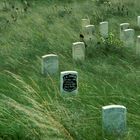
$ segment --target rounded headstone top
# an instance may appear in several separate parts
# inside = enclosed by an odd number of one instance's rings
[[[121,23],[120,26],[131,25],[128,23]]]
[[[125,32],[130,31],[134,31],[134,29],[126,29],[124,30]]]
[[[102,22],[100,22],[100,26],[102,24],[108,24],[108,22],[106,21]]]
[[[139,39],[140,39],[140,35],[136,37],[138,38]]]
[[[77,42],[73,43],[74,47],[76,45],[84,45],[84,42]]]
[[[115,109],[119,108],[126,109],[126,107],[122,105],[107,105],[109,106],[104,106],[101,108],[105,110],[108,109]]]
[[[76,71],[62,71],[61,74],[65,75],[66,74],[70,74],[68,73],[73,74],[78,74],[78,72]]]
[[[59,57],[57,55],[53,54],[48,54],[43,56],[42,57],[42,58],[51,57]]]
[[[82,19],[82,21],[89,21],[89,19]]]
[[[90,27],[94,27],[96,25],[89,25],[85,26],[86,28]]]

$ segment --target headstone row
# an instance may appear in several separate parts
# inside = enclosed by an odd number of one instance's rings
[[[48,54],[50,55],[46,55],[42,56],[42,74],[55,74],[58,70],[59,66],[58,63],[58,56],[54,54]],[[124,46],[129,47],[134,47],[134,37],[135,33],[134,29],[130,29],[130,24],[128,23],[124,23],[120,24],[120,41],[121,39],[124,43]],[[81,60],[81,61],[85,60],[85,43],[83,42],[74,42],[72,46],[72,56],[74,60]],[[92,40],[94,35],[95,35],[95,27],[94,25],[90,25],[90,20],[88,19],[82,19],[82,26],[86,41]],[[100,25],[100,32],[101,36],[105,37],[105,39],[108,35],[108,22],[101,22]],[[137,37],[136,46],[136,54],[140,54],[140,36]],[[138,16],[138,25],[140,25],[140,16]]]
[[[124,23],[120,24],[120,41],[121,39],[124,43],[124,46],[129,47],[133,47],[134,45],[134,35],[135,33],[134,29],[128,29],[130,28],[130,24],[128,23]],[[82,19],[82,28],[86,43],[87,42],[91,40],[95,41],[94,40],[95,36],[95,27],[94,25],[90,25],[90,20],[88,19]],[[109,28],[108,22],[106,21],[104,22],[100,22],[99,29],[100,35],[105,38],[109,37],[108,36]]]
[[[99,29],[101,36],[106,37],[108,37],[108,22],[106,21],[104,22],[100,22]],[[95,33],[95,29],[94,25],[92,25],[90,23],[90,19],[82,19],[82,29],[86,30],[86,27],[87,29],[87,31],[85,32],[89,32],[89,30],[90,30],[91,33],[93,29],[92,28],[93,26],[94,30]],[[130,24],[128,23],[123,23],[121,24],[120,25],[120,39],[121,39],[123,35],[121,34],[123,30],[128,29],[129,29]],[[140,16],[138,16],[137,19],[137,24],[140,28]],[[91,28],[92,29],[88,29],[88,27],[90,27],[91,25]]]
[[[61,72],[60,77],[60,89],[61,93],[76,93],[74,94],[78,93],[78,72],[74,71],[63,71],[65,72]],[[54,54],[47,54],[49,55],[42,56],[42,74],[45,75],[49,75],[56,74],[58,71],[59,66],[58,61],[58,56]]]
[[[126,107],[119,105],[110,105],[108,106],[103,106],[102,109],[102,125],[103,135],[112,135],[121,136],[125,134],[126,130],[126,124],[127,126],[126,117],[127,111]],[[64,71],[60,73],[60,89],[61,93],[68,94],[77,94],[78,92],[78,72],[76,71]],[[42,56],[42,74],[54,74],[58,72],[59,66],[58,56],[54,54],[50,54]],[[134,36],[135,32],[134,29],[130,29],[130,24],[128,23],[123,23],[121,24],[120,25],[120,39],[125,42],[124,43],[126,47],[130,47],[134,46]],[[84,60],[85,58],[85,46],[84,42],[74,42],[72,46],[72,56],[74,60]],[[92,39],[95,34],[95,26],[90,24],[90,20],[88,19],[82,19],[82,29],[84,34],[87,41]],[[105,38],[108,37],[108,22],[101,22],[99,26],[99,29],[101,36]],[[140,55],[140,36],[137,37],[136,46],[136,53]],[[140,26],[140,16],[138,16],[138,26]]]
[[[108,105],[110,106],[106,106],[102,107],[102,125],[104,137],[107,134],[113,134],[118,135],[116,136],[123,135],[126,131],[126,109],[124,106],[116,105]],[[74,71],[64,71],[60,73],[60,89],[61,93],[66,94],[64,95],[77,94],[78,92],[78,72]],[[43,63],[42,72],[44,74],[53,74],[58,71],[58,56],[54,54],[50,54],[42,57],[42,65]],[[138,38],[138,42],[140,43],[140,35]]]
[[[118,137],[124,135],[126,131],[126,107],[119,105],[108,105],[110,106],[106,106],[102,107],[102,124],[103,136],[105,137],[109,135],[114,135]],[[60,73],[60,90],[63,95],[76,95],[78,92],[78,72],[76,71],[64,71]],[[42,68],[42,73],[45,74],[53,74],[58,71],[58,56],[54,54],[50,54],[42,57],[43,58],[42,63],[43,64],[44,64]],[[140,42],[140,37],[138,39]]]
[[[51,75],[57,73],[59,68],[59,65],[58,56],[54,54],[50,54],[42,56],[42,74],[46,75],[49,74]],[[75,42],[74,44],[73,42],[72,49],[72,56],[74,60],[79,60],[84,61],[85,59],[85,46],[84,42]],[[134,33],[135,33],[133,29],[127,29],[123,30],[119,30],[124,33],[119,33],[124,35],[122,36],[121,37],[122,41],[124,41],[124,45],[127,47],[133,47],[134,45]],[[136,54],[139,55],[140,55],[140,36],[137,36],[136,45]]]
[[[82,19],[82,31],[85,37],[85,40],[88,41],[92,39],[93,37],[94,35],[95,37],[95,25],[90,24],[90,19]],[[100,22],[99,29],[100,35],[105,38],[109,37],[108,36],[108,22],[106,21],[104,22]]]
[[[135,44],[135,33],[134,29],[130,29],[130,24],[128,23],[124,23],[120,24],[120,39],[124,44],[125,47],[134,48]],[[82,30],[84,37],[85,42],[88,43],[88,41],[94,41],[96,40],[95,33],[95,25],[91,25],[89,19],[82,19]],[[105,38],[109,37],[108,36],[109,30],[108,22],[106,21],[104,22],[100,22],[99,29],[100,35]],[[138,25],[140,28],[140,16],[138,16]],[[138,47],[139,42],[137,41],[136,47]],[[139,52],[137,52],[138,48],[136,48],[136,53],[139,54]],[[74,59],[76,58],[74,57],[73,57]],[[75,44],[77,44],[76,42]],[[83,46],[82,44],[81,46]]]

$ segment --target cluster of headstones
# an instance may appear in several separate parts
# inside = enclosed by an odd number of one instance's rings
[[[114,134],[118,136],[123,136],[126,132],[126,114],[127,112],[126,107],[119,105],[108,105],[110,106],[106,106],[102,107],[102,117],[103,133],[104,135],[109,134]],[[78,72],[76,71],[64,71],[60,73],[60,89],[61,93],[69,93],[74,94],[78,93]],[[59,66],[58,56],[54,54],[50,54],[42,56],[42,74],[49,75],[47,74],[51,75],[54,74],[58,72]],[[129,23],[122,23],[124,24],[120,24],[120,39],[124,42],[126,46],[134,46],[134,31],[133,29],[129,29]],[[74,60],[84,60],[85,58],[85,43],[83,42],[74,42],[72,48],[72,55]],[[90,25],[90,20],[88,19],[82,19],[82,27],[85,38],[85,41],[88,41],[94,39],[95,27],[94,25]],[[102,37],[108,37],[108,22],[101,22],[100,25],[100,33]],[[140,54],[140,36],[138,36],[136,49],[138,54]],[[138,18],[138,25],[140,28],[140,15]]]
[[[60,81],[60,89],[61,93],[67,93],[76,94],[78,91],[78,72],[74,71],[63,71],[62,73],[61,71],[60,79],[61,83]],[[50,54],[42,56],[42,74],[45,75],[53,75],[57,73],[59,68],[59,66],[58,55],[53,54]]]
[[[85,45],[89,44],[89,42],[94,41],[94,42],[96,41],[95,30],[95,25],[91,25],[89,19],[82,19],[82,33],[83,35],[80,42],[77,42],[73,43],[72,54],[74,60],[84,60],[85,58]],[[120,24],[120,39],[123,43],[125,47],[132,48],[134,48],[136,50],[136,54],[139,54],[140,56],[140,36],[137,37],[136,46],[137,47],[133,47],[135,46],[135,33],[134,29],[130,29],[130,24],[128,23],[124,23]],[[100,22],[99,27],[100,36],[102,36],[104,38],[108,38],[109,32],[109,25],[107,21],[103,22]],[[140,26],[140,16],[138,16],[137,19],[137,24],[139,28]]]
[[[124,46],[127,47],[134,47],[135,45],[135,35],[134,37],[135,33],[134,29],[130,29],[129,26],[130,28],[130,24],[128,23],[123,23],[121,24],[120,25],[120,41],[121,39],[124,43]],[[138,37],[137,35],[136,44],[136,48],[135,48],[137,56],[138,55],[140,55],[140,34]],[[138,16],[137,19],[137,24],[139,28],[140,26],[140,16]]]
[[[112,135],[123,136],[126,132],[126,107],[119,105],[108,105],[110,106],[106,106],[102,107],[102,126],[104,138],[107,135]],[[61,93],[67,93],[76,94],[78,91],[78,73],[75,71],[62,71],[60,75],[60,89]],[[55,74],[58,70],[59,65],[58,62],[58,56],[54,54],[50,54],[48,55],[42,56],[42,74]]]
[[[134,29],[130,29],[130,24],[128,23],[124,23],[120,24],[120,40],[123,41],[125,47],[134,47],[135,45],[135,41],[134,37],[135,33]],[[88,41],[95,38],[95,27],[94,25],[90,25],[90,20],[88,19],[82,19],[82,25],[83,33],[85,37],[85,42],[89,42]],[[100,22],[99,29],[100,35],[105,38],[109,37],[108,36],[109,30],[108,32],[109,27],[108,26],[108,22],[104,21],[106,22]],[[140,54],[140,36],[137,37],[136,46],[136,54]],[[140,27],[140,16],[138,16],[137,19],[137,26]]]

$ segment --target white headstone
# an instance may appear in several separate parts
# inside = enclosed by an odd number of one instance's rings
[[[72,50],[72,55],[74,60],[85,60],[85,46],[84,42],[75,42],[77,43],[73,43]]]
[[[106,134],[112,134],[123,135],[126,131],[126,111],[127,113],[126,107],[119,105],[110,105],[102,107],[102,121],[103,133]]]
[[[123,23],[121,24],[120,25],[120,40],[122,40],[123,42],[124,38],[123,32],[125,29],[129,29],[130,24],[128,23]]]
[[[137,17],[138,26],[140,27],[140,16]]]
[[[106,22],[100,22],[100,25],[99,30],[102,37],[107,38],[108,36],[108,22],[104,21]]]
[[[88,25],[84,27],[84,35],[85,41],[93,40],[95,32],[95,26],[93,25]]]
[[[134,29],[125,29],[124,31],[123,29],[124,41],[123,39],[124,43],[124,46],[127,47],[134,47],[134,37],[135,33]]]
[[[78,93],[78,73],[75,71],[63,71],[65,72],[61,72],[60,79],[61,83],[60,81],[60,89],[61,93],[67,93],[74,94]]]
[[[136,54],[139,55],[140,55],[140,36],[137,36],[136,47]]]
[[[57,73],[59,65],[58,62],[58,56],[54,54],[50,54],[42,56],[42,74],[53,74]]]
[[[88,25],[90,25],[90,19],[82,19],[82,28],[83,28]]]

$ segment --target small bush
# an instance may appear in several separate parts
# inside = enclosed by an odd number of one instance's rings
[[[97,42],[97,47],[101,49],[107,53],[112,52],[117,52],[123,47],[123,43],[120,39],[116,38],[116,36],[112,33],[110,33],[108,37],[109,38],[106,38],[100,37],[98,43]]]

